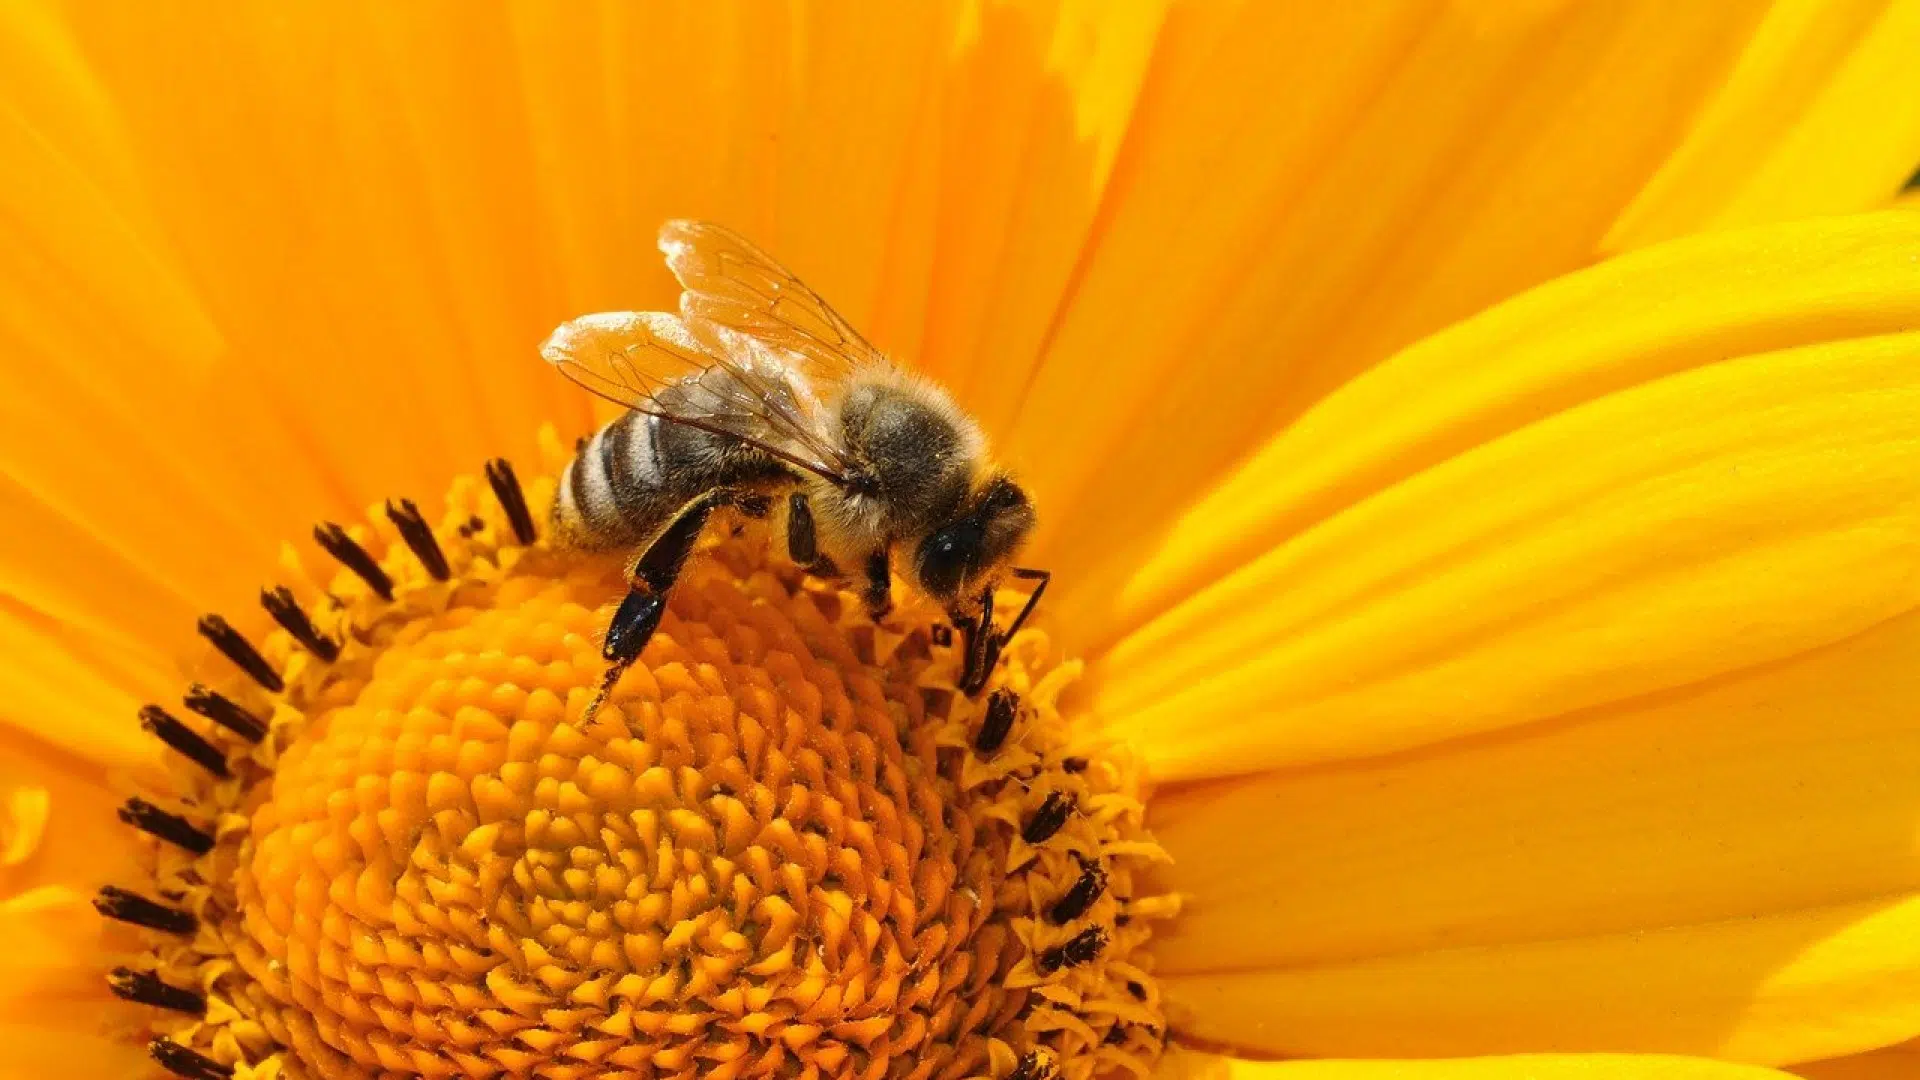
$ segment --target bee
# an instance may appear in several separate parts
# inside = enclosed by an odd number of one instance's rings
[[[674,219],[662,226],[657,243],[682,288],[678,312],[608,312],[581,316],[558,327],[541,347],[542,356],[576,384],[628,410],[585,442],[563,472],[552,514],[557,536],[580,549],[634,551],[629,589],[608,625],[603,654],[610,667],[587,715],[592,715],[659,626],[673,586],[712,513],[723,508],[765,517],[784,495],[787,554],[814,573],[837,578],[841,567],[857,567],[863,604],[876,621],[891,611],[893,557],[902,554],[912,586],[941,605],[961,638],[963,691],[971,697],[983,689],[1003,647],[1031,614],[1050,579],[1050,572],[1011,565],[1036,523],[1027,491],[991,461],[979,426],[936,383],[898,368],[797,277],[735,233],[710,223]],[[1004,632],[994,627],[994,590],[1009,576],[1037,582],[1022,609]]]

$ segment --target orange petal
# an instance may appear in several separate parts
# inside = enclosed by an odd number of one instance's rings
[[[1798,1065],[1791,1070],[1794,1075],[1809,1080],[1907,1080],[1920,1075],[1920,1043],[1910,1042],[1861,1054]]]
[[[0,1080],[38,1080],[58,1076],[88,1080],[147,1075],[149,1067],[138,1041],[114,1037],[116,1027],[131,1029],[140,1017],[108,993],[102,973],[109,964],[103,922],[83,898],[65,889],[48,887],[0,902],[0,939],[8,943],[0,955],[0,1042]]]
[[[1701,238],[1614,261],[1526,295],[1409,350],[1344,389],[1274,443],[1195,514],[1117,605],[1153,618],[1098,661],[1095,703],[1119,732],[1139,742],[1164,780],[1395,751],[1671,688],[1787,656],[1849,636],[1920,601],[1920,479],[1912,437],[1920,337],[1893,333],[1920,323],[1920,217],[1892,213]],[[1280,542],[1186,600],[1166,606],[1191,566],[1229,565],[1253,543]]]
[[[1399,347],[1513,292],[1587,263],[1608,226],[1685,135],[1686,125],[1739,55],[1765,5],[1754,3],[1687,5],[1640,3],[1423,4],[1184,4],[1170,14],[1089,244],[1032,387],[1010,422],[1012,459],[1033,481],[1056,558],[1076,562],[1119,546],[1134,560],[1154,546],[1158,525],[1248,448],[1333,387]],[[1116,580],[1061,580],[1061,589],[1101,596]]]
[[[1920,613],[1910,613],[1865,634],[1791,660],[1513,732],[1375,760],[1174,788],[1155,796],[1154,829],[1174,861],[1166,883],[1193,898],[1154,948],[1190,1034],[1278,1055],[1407,1056],[1574,1050],[1686,1053],[1778,1064],[1852,1052],[1920,1034],[1920,840],[1920,732],[1911,703],[1920,695]]]
[[[1920,31],[1920,4],[1907,0],[1852,2],[1793,0],[1774,6],[1736,66],[1674,154],[1611,229],[1603,246],[1618,251],[1691,232],[1880,207],[1911,173],[1920,156],[1920,68],[1912,62]]]
[[[1267,1062],[1242,1060],[1172,1047],[1154,1071],[1154,1080],[1788,1080],[1787,1075],[1768,1069],[1709,1060],[1658,1055],[1519,1055],[1507,1057],[1444,1060],[1308,1061]]]

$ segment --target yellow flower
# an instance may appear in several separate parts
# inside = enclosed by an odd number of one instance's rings
[[[0,342],[0,642],[0,1078],[137,1076],[154,1030],[206,1052],[175,1067],[323,1079],[458,1063],[466,1075],[677,1076],[756,1063],[1033,1073],[1029,1044],[1070,1077],[1146,1064],[1170,1024],[1155,1076],[1289,1080],[1908,1076],[1920,1027],[1920,614],[1920,214],[1890,205],[1920,156],[1920,4],[1813,1],[1690,5],[1481,0],[1395,4],[1061,4],[237,6],[189,19],[161,6],[12,4],[0,11]],[[1076,792],[1082,847],[1112,861],[1098,958],[1071,965],[1044,906],[1074,883],[1073,862],[1018,835],[1047,795],[969,748],[986,705],[916,691],[952,675],[922,610],[884,640],[836,595],[729,543],[698,564],[662,645],[617,704],[645,738],[578,725],[582,648],[619,585],[610,568],[521,543],[476,468],[497,455],[518,461],[537,509],[558,459],[539,430],[589,431],[592,404],[535,359],[534,342],[580,312],[672,304],[651,231],[680,214],[728,222],[801,271],[879,345],[952,388],[1036,495],[1053,590],[1000,677],[1029,703],[1013,743],[1037,782]],[[915,933],[966,935],[969,960],[927,964],[922,1011],[835,1013],[908,969],[844,966],[784,1013],[750,995],[807,967],[757,871],[706,859],[757,791],[783,794],[757,826],[805,869],[827,801],[899,794],[912,815],[832,813],[833,868],[807,867],[810,949],[860,933],[946,956]],[[614,781],[666,802],[677,849],[640,817],[592,850],[546,816],[520,864],[533,900],[473,925],[517,932],[477,980],[409,979],[469,962],[444,944],[487,889],[496,835],[455,822],[407,755],[448,762],[481,810],[538,794],[610,814]],[[136,718],[198,678],[245,703],[270,736],[253,750],[208,728],[234,775],[223,785],[164,754]],[[198,798],[218,845],[197,861],[114,820],[130,790],[167,782]],[[780,716],[806,714],[785,775],[688,780],[645,754],[757,757],[751,696]],[[737,911],[667,887],[636,893],[663,931],[612,940],[595,888],[698,879],[750,890]],[[445,585],[367,505],[448,490]],[[133,935],[92,910],[108,882],[192,907],[203,936]],[[118,965],[200,980],[205,1022],[116,1001],[104,973]],[[911,930],[858,915],[848,882],[907,881],[956,905]],[[285,583],[342,653],[339,676],[248,607],[260,585]],[[288,684],[267,694],[191,639],[207,612],[226,611]],[[314,548],[281,549],[321,520],[348,522],[394,582],[395,603]],[[309,998],[290,987],[355,949],[386,950]],[[767,639],[800,657],[778,678],[737,658]],[[671,1003],[688,987],[733,1024],[677,1023]],[[1178,894],[1182,913],[1149,929],[1119,906]],[[970,963],[1038,991],[1028,1017]],[[416,1055],[430,1029],[488,1056]],[[416,920],[361,934],[372,897]],[[622,969],[666,982],[525,981]],[[940,855],[880,875],[888,846]],[[582,1015],[514,1018],[560,994]],[[703,933],[700,969],[662,959]],[[308,825],[336,812],[353,851]],[[1155,785],[1142,832],[1135,760]],[[752,945],[762,971],[717,962]]]

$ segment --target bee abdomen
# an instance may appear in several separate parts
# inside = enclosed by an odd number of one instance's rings
[[[631,411],[602,427],[583,446],[564,470],[554,506],[554,522],[559,533],[580,547],[603,548],[634,544],[651,532],[651,505],[659,501],[662,486],[657,449],[658,417]]]

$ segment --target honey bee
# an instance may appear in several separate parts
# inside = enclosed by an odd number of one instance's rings
[[[714,510],[725,508],[764,517],[784,494],[787,552],[795,562],[825,577],[855,566],[865,607],[877,621],[891,611],[892,555],[904,554],[909,582],[943,607],[962,639],[962,691],[973,696],[983,689],[1004,645],[1031,614],[1050,578],[1050,572],[1010,565],[1036,524],[1025,489],[989,461],[987,443],[977,424],[937,384],[896,367],[811,289],[759,249],[722,227],[698,221],[671,220],[660,229],[658,245],[683,289],[678,312],[605,312],[578,317],[555,330],[541,347],[542,356],[578,385],[629,410],[586,440],[561,477],[553,513],[557,535],[580,549],[636,551],[628,591],[608,626],[603,654],[610,667],[588,715],[592,714],[660,625],[672,587]],[[1007,575],[1038,583],[1005,632],[994,628],[993,593]]]

